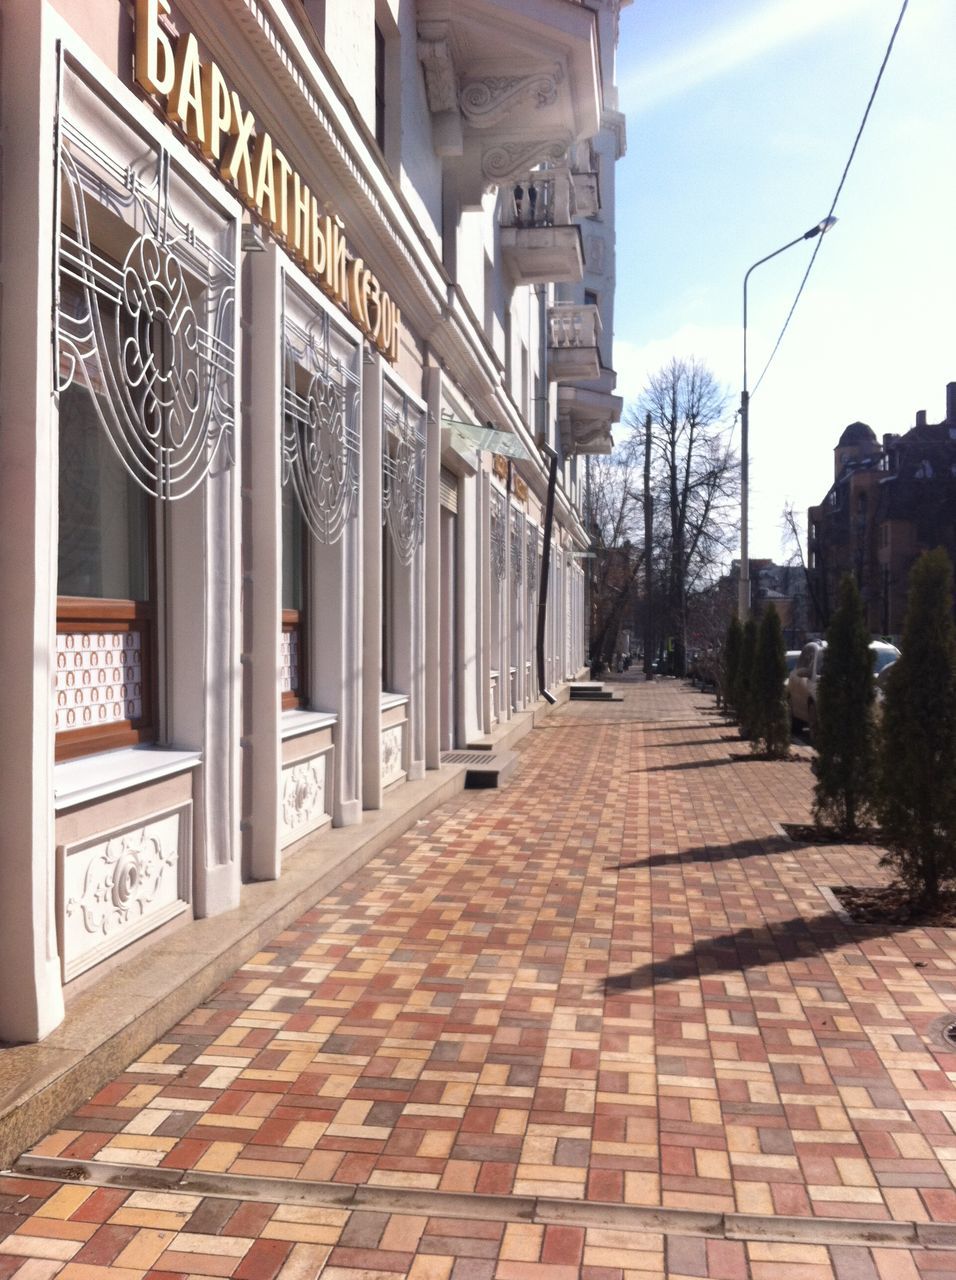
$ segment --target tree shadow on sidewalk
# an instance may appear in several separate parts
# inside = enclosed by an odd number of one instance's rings
[[[605,996],[612,997],[618,993],[640,991],[662,984],[689,979],[704,979],[729,974],[736,974],[773,964],[815,960],[846,946],[848,939],[888,937],[908,926],[893,925],[857,927],[851,931],[833,914],[807,918],[800,916],[700,939],[688,949],[667,958],[646,963],[624,973],[609,975],[601,983]],[[836,979],[821,974],[810,981],[832,985]]]
[[[718,759],[686,761],[639,768],[630,771],[634,773],[667,772],[680,770],[697,769],[731,765],[740,761],[728,755]]]
[[[749,838],[714,846],[697,846],[671,853],[652,854],[644,858],[605,868],[609,870],[620,871],[699,863],[721,863],[729,860],[796,852],[812,847],[810,842],[792,840],[788,837],[773,835],[763,839]]]

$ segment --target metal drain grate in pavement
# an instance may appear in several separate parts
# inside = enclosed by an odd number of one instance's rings
[[[479,752],[475,753],[463,752],[447,752],[442,754],[441,759],[442,763],[477,765],[488,765],[492,757],[490,752]]]
[[[956,1018],[951,1011],[933,1020],[926,1029],[925,1037],[948,1052],[956,1052]]]

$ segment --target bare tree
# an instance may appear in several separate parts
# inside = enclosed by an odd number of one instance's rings
[[[651,376],[636,407],[629,410],[624,420],[636,431],[649,413],[652,420],[657,521],[667,622],[674,642],[674,671],[685,675],[687,642],[687,603],[689,593],[710,581],[735,544],[738,524],[739,471],[724,419],[727,398],[709,369],[696,359],[675,358]]]
[[[808,565],[793,503],[787,503],[782,514],[782,521],[784,532],[784,543],[788,550],[788,565],[799,565],[805,579],[807,591],[815,617],[822,628],[826,629],[830,622],[829,592],[826,572],[812,573]],[[817,555],[822,555],[822,549],[818,549]]]
[[[639,532],[642,519],[639,486],[640,455],[637,441],[632,436],[618,446],[610,457],[597,456],[588,458],[587,491],[587,519],[595,557],[592,563],[590,583],[591,600],[590,649],[593,669],[600,663],[611,664],[618,646],[620,631],[634,598],[635,582],[645,558]]]

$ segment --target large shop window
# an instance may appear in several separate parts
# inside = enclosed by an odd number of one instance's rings
[[[139,130],[118,105],[65,59],[58,108],[58,204],[56,350],[59,459],[59,542],[55,716],[58,759],[162,739],[159,690],[163,600],[175,594],[170,579],[176,569],[159,556],[176,502],[200,489],[211,469],[227,469],[232,461],[236,220],[194,187],[163,146]]]
[[[286,485],[282,491],[282,588],[281,697],[283,709],[300,708],[307,704],[305,627],[307,590],[307,575],[306,568],[308,553],[305,523],[290,486]]]
[[[386,377],[383,384],[382,438],[383,456],[383,509],[382,616],[383,689],[397,693],[396,685],[407,683],[397,669],[397,631],[400,615],[405,616],[411,593],[411,568],[424,537],[425,411]]]
[[[307,657],[319,650],[322,628],[308,625],[315,606],[334,610],[333,600],[341,598],[344,555],[358,552],[354,546],[346,553],[341,543],[356,519],[360,473],[360,382],[361,342],[358,334],[333,322],[327,309],[309,289],[297,286],[284,270],[282,274],[283,424],[282,445],[282,652],[281,693],[283,709],[312,706]]]
[[[156,503],[131,480],[99,425],[91,393],[71,386],[60,397],[59,432],[59,517],[56,702],[57,759],[156,739],[155,660],[156,649],[154,524]]]

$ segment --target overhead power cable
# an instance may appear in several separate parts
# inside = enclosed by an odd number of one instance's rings
[[[904,16],[910,0],[904,0],[897,19],[855,138],[827,216],[833,215],[860,142],[865,127]],[[766,374],[779,348],[796,309],[823,242],[823,236],[817,236],[814,249],[787,316],[776,342],[754,386],[751,396],[755,393]]]

